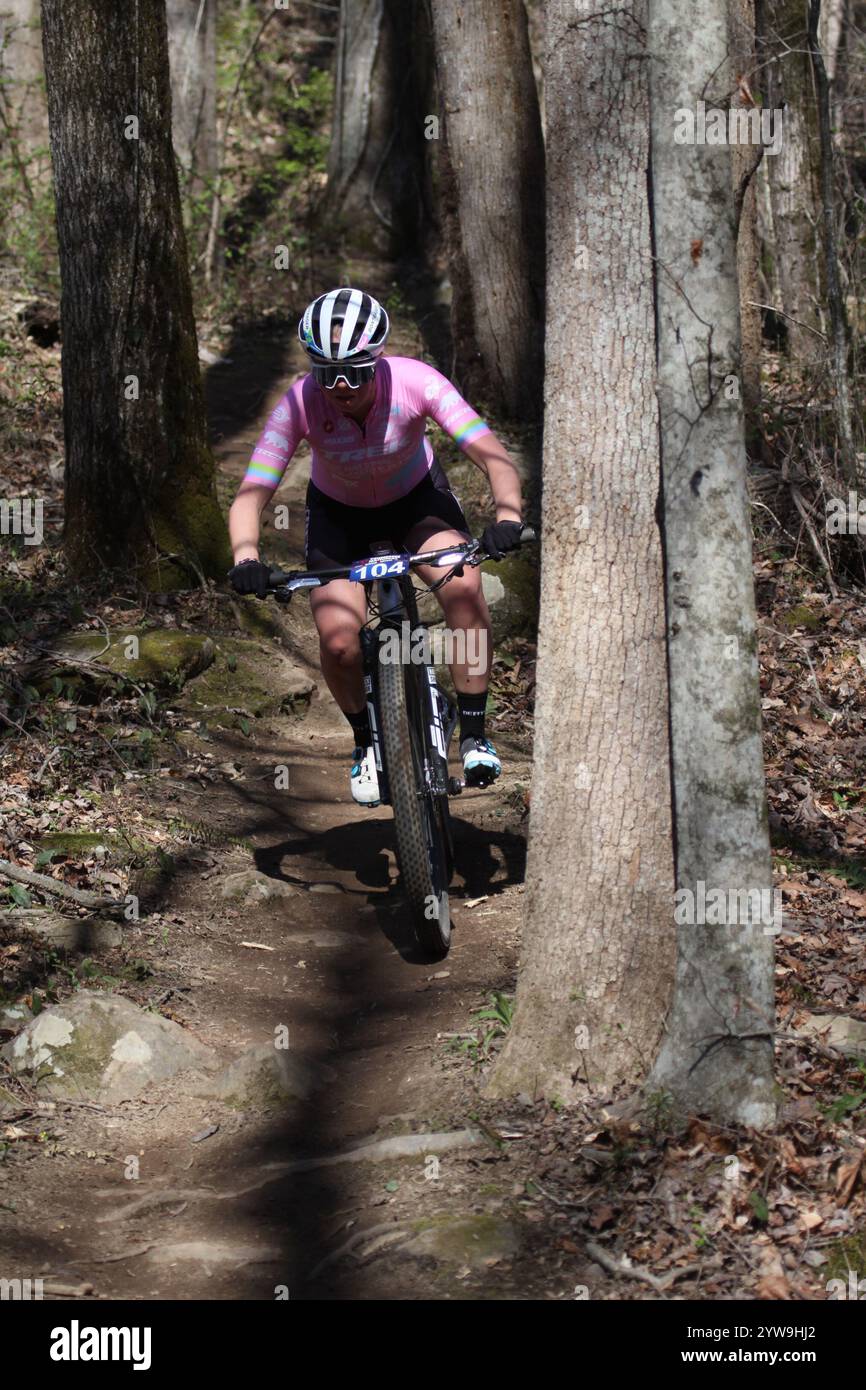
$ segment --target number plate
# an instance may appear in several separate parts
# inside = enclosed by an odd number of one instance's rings
[[[356,582],[366,582],[371,580],[395,577],[408,573],[410,557],[408,553],[401,554],[373,556],[353,564],[350,570],[349,580]]]

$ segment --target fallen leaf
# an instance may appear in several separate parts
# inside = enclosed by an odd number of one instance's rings
[[[757,1284],[755,1292],[757,1298],[768,1300],[790,1300],[792,1294],[790,1285],[784,1275],[770,1274],[761,1279]]]
[[[610,1206],[605,1205],[594,1209],[589,1222],[590,1226],[597,1231],[610,1222],[615,1217],[615,1210]]]
[[[840,1163],[836,1176],[836,1186],[837,1200],[840,1206],[845,1207],[851,1199],[864,1159],[864,1154],[858,1153],[851,1161]]]

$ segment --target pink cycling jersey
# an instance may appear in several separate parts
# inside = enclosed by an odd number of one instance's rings
[[[379,507],[406,495],[428,474],[434,454],[425,433],[425,418],[430,417],[463,448],[491,431],[443,374],[419,360],[396,356],[379,358],[375,375],[375,399],[362,425],[344,415],[309,374],[294,383],[275,406],[253,452],[244,482],[276,489],[301,440],[308,439],[312,452],[311,479],[315,486],[332,499],[354,507]]]

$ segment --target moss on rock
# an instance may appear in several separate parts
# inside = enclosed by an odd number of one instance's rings
[[[129,863],[149,852],[149,847],[144,840],[107,831],[93,832],[64,830],[45,833],[36,840],[36,848],[41,852],[49,852],[53,856],[66,855],[78,858],[86,858],[103,855],[115,862]]]
[[[80,992],[68,1001],[40,1012],[0,1053],[13,1072],[23,1078],[42,1095],[92,1096],[109,1105],[138,1095],[150,1082],[162,1080],[188,1068],[213,1065],[212,1052],[172,1021],[145,1011],[121,996]]]
[[[105,650],[105,640],[102,634],[87,632],[69,634],[58,643],[57,649],[61,656],[57,668],[49,673],[49,679],[63,670],[62,657],[66,655],[73,659],[95,660],[114,674],[138,683],[151,683],[176,688],[199,675],[213,662],[215,653],[214,642],[206,635],[167,628],[156,628],[147,630],[126,629],[111,633],[109,646]],[[98,680],[99,672],[92,674]]]
[[[297,709],[308,702],[315,687],[313,681],[278,649],[270,649],[249,639],[219,637],[217,644],[216,658],[210,668],[187,689],[176,703],[179,709],[220,727],[237,727],[240,719],[278,714],[287,704]]]
[[[281,630],[272,607],[253,596],[238,596],[235,605],[239,626],[251,636],[276,640],[281,636]]]
[[[485,1264],[492,1259],[511,1259],[520,1252],[521,1234],[516,1223],[501,1216],[488,1213],[462,1215],[444,1214],[430,1218],[422,1218],[413,1225],[417,1235],[403,1248],[405,1253],[430,1258],[449,1264],[476,1266]]]
[[[805,604],[799,604],[782,614],[780,620],[783,626],[791,630],[802,627],[811,630],[817,630],[821,625],[822,621],[819,615],[817,614]]]

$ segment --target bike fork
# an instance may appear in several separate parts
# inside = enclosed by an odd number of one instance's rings
[[[390,805],[390,796],[383,752],[375,678],[375,669],[377,661],[377,631],[364,628],[360,633],[362,653],[364,687],[374,752],[374,758],[379,783],[380,803]]]
[[[431,734],[434,745],[441,756],[444,783],[439,790],[449,796],[461,794],[464,782],[458,777],[448,776],[448,750],[457,722],[457,708],[439,688],[434,669],[432,665],[426,668],[430,700]]]

